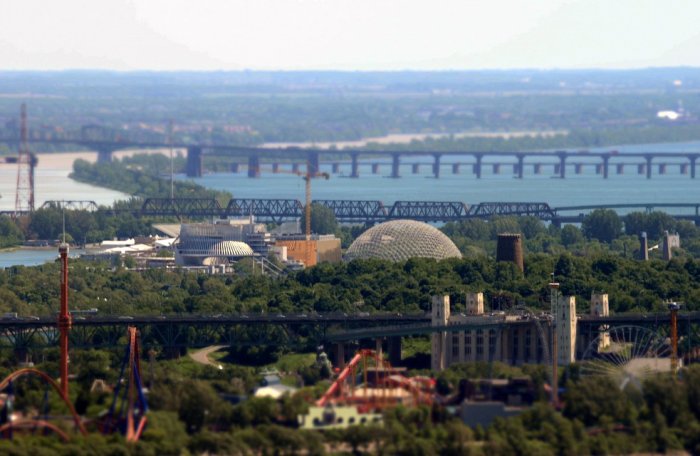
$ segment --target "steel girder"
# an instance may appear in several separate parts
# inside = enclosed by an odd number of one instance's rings
[[[298,218],[303,215],[303,205],[299,200],[293,199],[238,199],[234,198],[229,201],[225,211],[225,215],[230,216],[248,216],[252,215],[261,219],[268,219],[274,222],[278,222],[283,219]]]
[[[388,216],[389,219],[407,219],[418,220],[427,222],[450,221],[454,221],[464,219],[467,217],[469,210],[468,206],[462,202],[445,202],[423,201],[396,201],[389,211]]]
[[[374,200],[315,200],[312,202],[332,209],[337,219],[346,222],[360,222],[364,223],[376,221],[381,221],[385,220],[388,214],[383,202]]]
[[[508,216],[516,215],[517,216],[534,216],[542,220],[552,220],[555,216],[555,212],[547,203],[541,202],[483,202],[473,206],[469,210],[468,217],[473,217]]]

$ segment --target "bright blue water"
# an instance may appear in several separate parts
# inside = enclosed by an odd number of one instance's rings
[[[470,204],[488,201],[541,201],[556,206],[632,203],[699,203],[700,175],[700,163],[698,163],[698,178],[694,180],[680,172],[680,159],[660,159],[656,162],[677,163],[667,166],[665,175],[659,175],[658,165],[652,165],[652,179],[648,180],[644,174],[638,175],[637,166],[625,166],[623,175],[618,175],[614,163],[623,159],[617,158],[611,160],[608,180],[597,174],[593,166],[584,166],[581,174],[576,175],[572,166],[567,166],[565,179],[553,178],[553,164],[558,160],[552,159],[543,167],[540,175],[535,175],[530,163],[539,162],[545,163],[546,159],[535,157],[527,160],[523,179],[514,179],[512,165],[501,165],[500,175],[495,173],[485,157],[481,180],[477,179],[469,165],[461,165],[461,174],[452,174],[451,162],[474,162],[471,156],[443,156],[442,161],[441,176],[438,180],[432,177],[431,169],[432,157],[402,157],[401,178],[395,179],[386,177],[390,172],[390,159],[384,157],[373,160],[380,163],[380,174],[373,176],[368,160],[360,168],[360,179],[345,178],[350,172],[350,163],[342,163],[339,174],[332,174],[328,180],[314,179],[312,189],[313,199],[357,199],[380,200],[389,205],[398,200],[460,201]],[[241,198],[304,198],[304,182],[299,176],[292,174],[274,174],[263,165],[262,177],[250,180],[245,173],[211,173],[193,181],[211,189],[226,190]],[[700,150],[700,142],[622,146],[600,149],[627,152],[664,151],[669,152],[694,152]],[[410,165],[414,162],[421,162],[420,174],[413,175]],[[575,162],[597,163],[596,158],[569,159]],[[624,159],[625,163],[642,163],[639,158]],[[330,165],[321,165],[322,171],[331,172]],[[289,164],[280,167],[289,169]]]
[[[45,249],[35,249],[19,248],[19,249],[0,251],[0,269],[16,265],[35,266],[56,260],[58,257],[58,252],[57,248]],[[70,255],[72,257],[77,257],[83,251],[75,250],[71,250]]]

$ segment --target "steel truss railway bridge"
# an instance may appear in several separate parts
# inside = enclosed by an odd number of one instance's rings
[[[484,202],[472,205],[460,202],[410,201],[398,201],[389,206],[380,201],[372,200],[316,200],[312,202],[332,209],[337,220],[342,223],[357,223],[370,224],[399,219],[409,219],[427,222],[450,222],[478,218],[484,219],[496,216],[530,216],[559,225],[565,223],[580,223],[588,213],[596,209],[607,209],[650,212],[656,210],[666,211],[675,218],[689,220],[700,225],[700,203],[609,204],[599,205],[555,207],[543,202]],[[127,212],[140,217],[176,217],[180,219],[218,218],[252,216],[262,222],[276,222],[298,219],[303,216],[303,204],[298,199],[255,199],[233,198],[224,207],[216,199],[156,198],[146,198],[138,208],[118,209],[100,208],[94,201],[46,201],[42,207],[53,207],[70,210],[104,211],[109,214],[116,215]]]
[[[423,314],[405,315],[392,314],[362,315],[331,314],[259,315],[174,316],[96,317],[74,319],[70,337],[71,346],[78,348],[112,348],[120,345],[126,326],[134,326],[139,329],[144,350],[153,348],[171,356],[178,356],[184,349],[217,345],[226,345],[234,347],[257,346],[281,346],[309,350],[321,344],[336,345],[360,341],[387,340],[399,348],[401,337],[427,335],[439,332],[451,332],[492,329],[498,332],[517,326],[535,328],[535,317],[531,316],[514,320],[507,320],[502,316],[473,317],[463,323],[444,326],[431,326],[430,317]],[[56,346],[58,333],[53,316],[39,319],[0,319],[0,349],[12,350],[21,358],[35,350]],[[650,314],[623,314],[606,317],[583,316],[579,318],[577,331],[581,347],[585,347],[603,331],[622,326],[638,326],[666,335],[670,329],[670,315],[666,313]],[[700,312],[688,312],[678,314],[678,332],[681,342],[679,346],[682,353],[689,353],[700,348]],[[548,323],[547,318],[540,318],[540,322]]]

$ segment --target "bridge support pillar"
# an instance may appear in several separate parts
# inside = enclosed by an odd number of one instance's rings
[[[696,161],[698,157],[696,156],[691,156],[689,157],[690,163],[690,177],[695,180],[696,174]]]
[[[397,366],[401,363],[402,341],[400,336],[393,336],[388,338],[388,347],[387,347],[389,363],[393,366]]]
[[[307,171],[310,171],[311,175],[313,175],[317,174],[320,170],[320,164],[319,153],[317,152],[309,152],[307,158],[310,169]]]
[[[498,163],[496,163],[492,165],[493,174],[500,174],[500,164]]]
[[[687,163],[685,163],[680,165],[680,174],[685,175],[687,175],[689,166]]]
[[[433,168],[433,173],[435,178],[439,178],[440,176],[440,166],[441,154],[433,154],[434,159]]]
[[[518,155],[517,158],[518,161],[517,166],[518,170],[517,171],[517,175],[519,179],[523,179],[524,163],[524,156],[522,155]]]
[[[559,177],[563,179],[565,178],[566,172],[566,152],[560,152],[558,153],[559,159]]]
[[[483,155],[481,154],[475,154],[476,163],[474,164],[473,171],[477,178],[477,179],[481,179],[482,169],[482,161]]]
[[[540,163],[536,163],[533,168],[534,174],[538,175],[541,174],[541,170],[542,166]]]
[[[275,174],[279,173],[279,163],[273,163],[272,166],[272,172]]]
[[[299,172],[300,164],[298,163],[293,163],[292,166],[292,172],[296,174],[300,173]]]
[[[260,176],[260,161],[258,155],[250,155],[248,158],[248,178],[256,178]]]
[[[452,173],[456,175],[460,174],[460,164],[458,163],[453,163],[452,166]]]
[[[336,367],[341,370],[345,368],[345,345],[343,342],[335,343],[334,350],[334,359]]]
[[[618,175],[620,175],[624,174],[624,165],[622,164],[617,164],[616,167],[616,171]]]
[[[415,174],[419,174],[420,170],[420,164],[418,163],[413,163],[412,166],[412,173]]]
[[[396,153],[392,155],[392,166],[391,177],[394,178],[399,178],[400,176],[400,154]]]
[[[351,173],[350,177],[353,178],[358,178],[359,176],[359,171],[358,160],[359,154],[355,153],[354,153],[352,154],[351,155]]]
[[[187,147],[186,168],[186,173],[187,177],[201,177],[203,173],[203,159],[202,148],[197,146]]]
[[[30,360],[29,351],[24,347],[18,348],[17,346],[13,351],[15,359],[18,365],[19,364],[25,364],[29,362]]]
[[[230,167],[231,172],[235,174],[237,174],[240,170],[240,164],[238,163],[232,163]]]
[[[662,164],[664,163],[660,164],[659,165],[658,173],[661,175],[664,175],[666,172],[666,164]]]
[[[340,165],[341,164],[333,162],[335,163],[332,163],[332,172],[333,174],[337,174],[338,173],[340,168]]]
[[[653,156],[651,155],[646,155],[645,160],[646,158],[646,177],[647,179],[651,179],[652,175],[652,162]]]
[[[579,175],[582,173],[583,165],[580,163],[576,163],[574,166],[575,174]],[[558,168],[557,169],[558,171]]]
[[[603,170],[603,177],[604,179],[608,179],[609,171],[609,161],[610,157],[608,156],[603,156],[603,161],[602,166]]]
[[[375,349],[378,361],[378,363],[382,363],[383,359],[383,338],[377,338],[375,341],[376,347]]]
[[[637,167],[638,174],[643,174],[645,173],[645,169],[646,165],[644,164],[638,164]]]
[[[379,163],[373,163],[371,167],[372,171],[372,174],[378,174],[380,169],[379,167]]]
[[[101,164],[106,163],[110,163],[112,162],[112,158],[113,150],[111,149],[98,149],[97,154],[97,163]]]

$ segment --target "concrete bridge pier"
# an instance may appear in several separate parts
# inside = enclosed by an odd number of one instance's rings
[[[574,170],[575,174],[579,175],[581,174],[583,169],[583,165],[580,163],[576,163],[574,166]]]
[[[396,153],[392,155],[392,166],[391,177],[394,178],[399,178],[400,176],[400,154]]]
[[[459,174],[460,174],[460,164],[458,163],[453,163],[452,166],[452,173],[456,175]]]
[[[334,345],[334,354],[333,352],[334,357],[335,367],[341,370],[345,368],[345,345],[342,341]]]
[[[355,153],[354,153],[352,154],[351,155],[351,173],[350,177],[353,178],[358,178],[359,176],[359,171],[358,158],[359,154]]]
[[[691,156],[689,157],[690,163],[690,177],[695,180],[696,174],[696,161],[698,157],[696,156]]]
[[[646,162],[646,177],[647,179],[651,179],[652,175],[652,165],[653,155],[647,155],[645,156]]]
[[[397,366],[401,363],[402,355],[402,341],[400,336],[393,336],[388,338],[388,345],[387,349],[389,362],[392,366]]]
[[[97,163],[101,164],[106,163],[111,163],[112,161],[112,155],[114,151],[114,149],[110,148],[101,148],[97,150]]]
[[[567,156],[565,151],[560,151],[559,153],[558,151],[559,161],[559,177],[563,179],[565,178],[566,174],[566,160]]]
[[[248,158],[248,178],[256,178],[260,177],[260,160],[258,155],[250,155]]]
[[[320,161],[318,152],[309,152],[307,158],[310,169],[306,170],[312,175],[319,173],[320,169]]]
[[[299,173],[300,165],[299,163],[293,163],[292,166],[292,173],[298,174]]]
[[[680,165],[680,174],[684,175],[688,174],[688,171],[689,165],[686,163]]]
[[[624,174],[624,165],[622,164],[617,164],[616,167],[616,171],[618,175],[620,175]]]
[[[272,172],[275,174],[279,173],[279,163],[273,163],[272,166]]]
[[[186,173],[187,177],[201,177],[203,173],[203,157],[202,148],[197,146],[192,146],[187,148],[186,167]]]
[[[602,156],[603,161],[602,166],[603,177],[604,179],[608,179],[609,171],[609,163],[610,157],[606,155]]]
[[[477,178],[478,179],[482,178],[481,177],[482,171],[482,161],[483,155],[481,154],[475,154],[474,157],[475,155],[476,162],[473,167],[473,171]]]
[[[378,174],[380,170],[380,168],[379,163],[372,163],[371,168],[372,174]]]
[[[337,174],[339,173],[340,165],[339,163],[335,162],[333,163],[332,164],[332,172],[333,174]]]
[[[658,165],[659,166],[658,171],[659,175],[664,175],[666,172],[666,164],[663,163]]]
[[[434,176],[436,179],[440,177],[440,165],[441,155],[443,154],[433,154],[434,159],[433,168],[433,172]]]
[[[637,167],[638,174],[640,174],[640,175],[645,173],[645,164],[639,164]]]
[[[240,164],[238,163],[232,163],[230,167],[231,172],[236,174],[239,173],[240,169]]]
[[[524,156],[522,155],[518,155],[517,158],[518,162],[517,163],[517,175],[519,179],[523,179],[524,167]]]
[[[534,165],[533,170],[534,174],[538,175],[542,173],[541,172],[542,165],[539,163],[535,164]]]
[[[420,164],[418,163],[413,163],[412,166],[412,173],[415,174],[419,174],[420,170]]]

